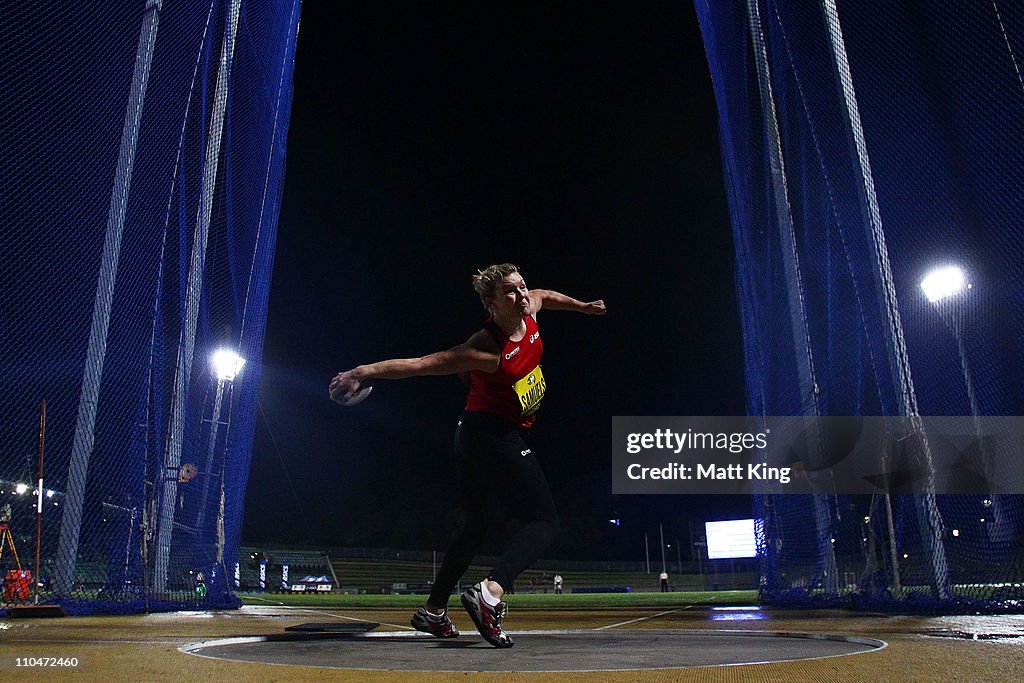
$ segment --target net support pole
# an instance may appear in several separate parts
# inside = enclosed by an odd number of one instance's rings
[[[177,472],[181,461],[184,431],[185,399],[192,365],[208,238],[227,105],[229,81],[241,0],[231,0],[226,17],[214,93],[214,102],[209,124],[198,215],[190,258],[184,309],[185,313],[176,364],[172,403],[166,450],[160,477],[161,482],[153,589],[156,594],[164,594],[167,590],[170,551],[177,500]]]
[[[933,469],[928,441],[919,417],[914,387],[899,313],[897,300],[866,143],[841,26],[835,0],[822,0],[823,13],[834,58],[834,62],[855,152],[855,159],[862,182],[860,198],[867,228],[877,261],[876,283],[885,311],[886,319],[890,332],[888,336],[889,353],[901,398],[903,414],[910,418],[919,437],[921,459],[928,476],[924,493],[914,496],[914,504],[931,570],[933,591],[937,599],[946,600],[951,598],[948,565],[942,535],[942,521],[934,494]]]
[[[261,200],[258,227],[240,328],[239,348],[248,358],[259,359],[262,354],[262,342],[265,320],[254,325],[250,320],[250,314],[259,316],[258,311],[266,311],[269,289],[256,286],[260,274],[268,276],[272,267],[274,245],[280,206],[280,188],[271,192],[272,172],[283,164],[284,144],[279,132],[287,121],[287,113],[290,106],[290,90],[287,86],[289,77],[294,71],[295,50],[300,26],[301,0],[293,0],[289,20],[289,37],[283,44],[274,109],[274,125],[268,152],[266,172]],[[219,524],[219,554],[227,553],[228,561],[237,561],[244,491],[234,490],[222,503]],[[228,467],[228,457],[239,452],[226,442],[221,470],[222,492],[228,471],[243,472],[244,458],[234,458]],[[230,508],[232,515],[230,520],[224,519],[224,506]]]
[[[45,440],[46,426],[46,402],[44,398],[41,405],[39,443],[36,522],[36,545],[33,587],[34,603],[39,604],[38,588],[40,576],[40,556],[43,505],[44,497],[44,481],[43,477],[44,471]]]
[[[92,318],[74,437],[66,484],[54,580],[56,594],[66,595],[71,592],[76,565],[86,481],[95,438],[95,424],[120,250],[144,103],[156,40],[162,0],[147,0],[141,30],[115,174]]]
[[[765,124],[765,144],[769,165],[773,202],[783,261],[790,322],[800,386],[800,394],[803,411],[817,415],[817,388],[809,338],[805,321],[806,315],[802,285],[801,268],[790,206],[785,164],[771,78],[771,74],[757,0],[747,0],[749,28],[758,81],[763,120]]]
[[[747,0],[747,12],[750,35],[756,68],[763,119],[765,123],[765,144],[769,162],[773,201],[785,274],[791,332],[800,387],[801,411],[808,457],[814,461],[821,460],[821,439],[817,426],[819,388],[816,381],[812,349],[806,323],[806,308],[803,291],[799,254],[790,206],[785,166],[766,45],[757,0]],[[815,493],[813,499],[819,571],[822,586],[829,595],[837,594],[839,589],[829,510],[823,494]]]

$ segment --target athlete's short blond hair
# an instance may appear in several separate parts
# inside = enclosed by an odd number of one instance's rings
[[[514,264],[508,263],[493,265],[478,271],[472,277],[473,288],[480,298],[485,308],[487,308],[486,299],[493,297],[497,294],[499,285],[504,278],[511,274],[519,272],[518,268]]]

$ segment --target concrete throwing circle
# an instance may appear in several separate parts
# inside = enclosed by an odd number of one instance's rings
[[[189,654],[227,660],[346,669],[463,672],[568,672],[654,669],[749,664],[827,658],[868,652],[887,647],[885,642],[869,638],[811,634],[745,631],[651,630],[620,630],[514,631],[515,647],[497,651],[475,633],[464,633],[457,639],[438,639],[428,635],[405,632],[377,632],[362,634],[287,634],[207,641],[184,646],[179,649]]]

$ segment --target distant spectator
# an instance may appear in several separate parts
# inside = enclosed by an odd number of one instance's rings
[[[664,569],[660,575],[660,582],[661,592],[669,592],[668,579],[669,578],[667,573]]]
[[[554,590],[555,594],[563,594],[563,577],[559,574],[556,573],[554,577]]]

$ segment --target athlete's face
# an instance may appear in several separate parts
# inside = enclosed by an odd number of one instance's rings
[[[512,316],[525,317],[531,313],[530,306],[529,291],[522,276],[518,273],[513,273],[503,278],[491,303],[492,308],[496,314],[504,316]]]

